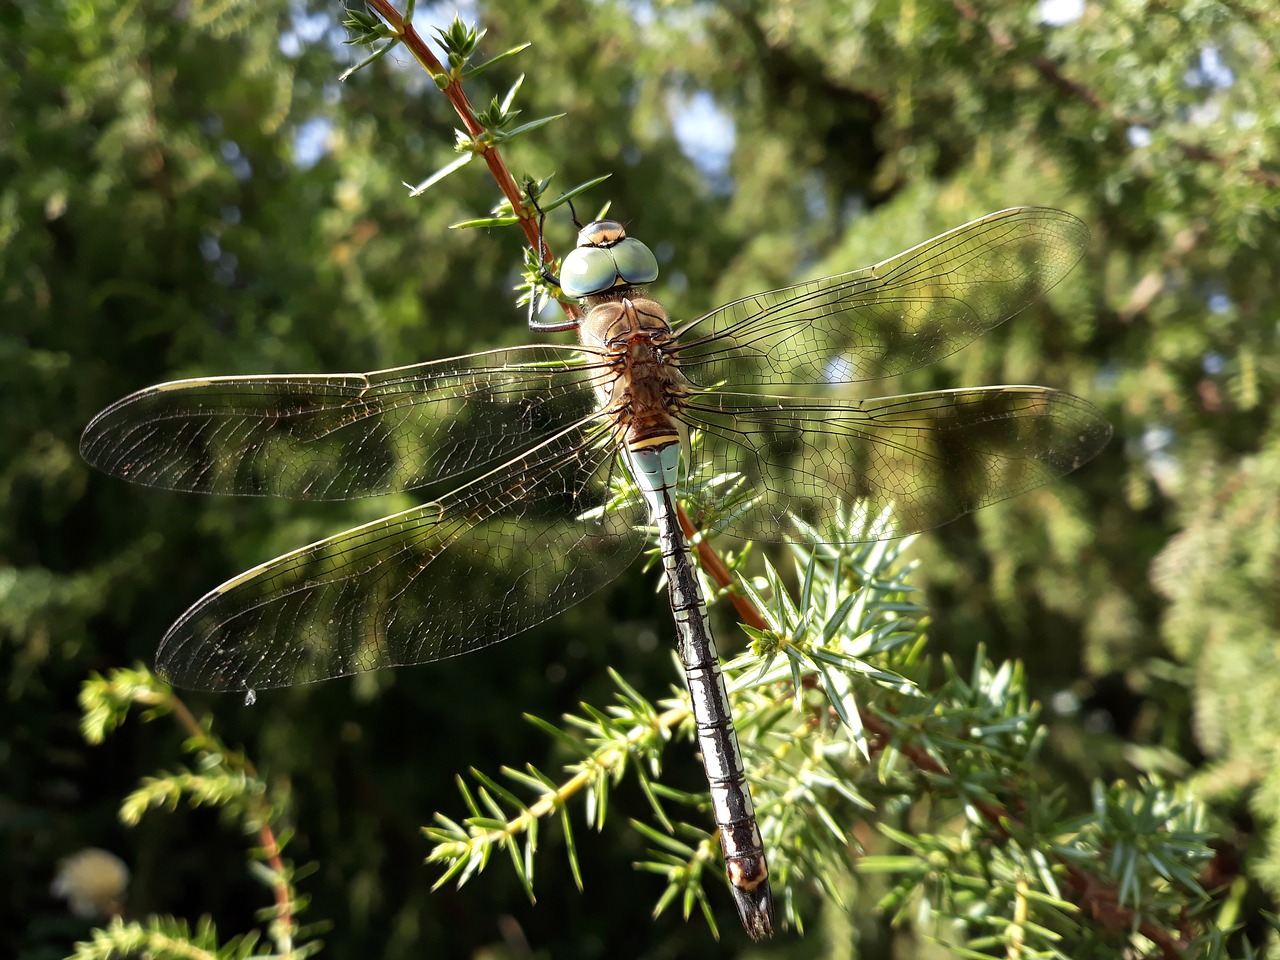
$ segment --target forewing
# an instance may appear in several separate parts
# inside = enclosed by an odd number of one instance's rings
[[[677,355],[683,373],[702,386],[726,385],[844,383],[897,375],[946,357],[1025,308],[1064,277],[1081,258],[1089,235],[1083,222],[1063,211],[1030,207],[999,211],[964,225],[873,266],[856,271],[762,293],[719,308],[680,328]]]
[[[682,410],[681,419],[704,432],[697,466],[709,474],[738,473],[757,500],[727,532],[745,539],[780,540],[788,531],[789,513],[809,523],[821,523],[855,500],[864,502],[872,516],[889,507],[896,537],[927,530],[994,502],[1019,495],[1090,460],[1105,444],[1112,429],[1097,409],[1077,397],[1043,387],[1001,386],[933,392],[865,400],[818,400],[711,392],[696,394]]]
[[[210,690],[242,690],[293,685],[390,666],[420,663],[463,654],[519,633],[582,599],[612,579],[634,559],[645,542],[636,503],[613,504],[608,510],[610,470],[615,469],[611,429],[585,420],[482,477],[432,502],[296,550],[232,579],[198,601],[167,633],[156,656],[159,672],[178,686]]]
[[[148,486],[195,492],[332,500],[410,490],[499,463],[587,414],[594,400],[589,387],[595,356],[576,347],[539,346],[500,350],[371,373],[356,374],[225,377],[176,381],[138,391],[101,412],[85,429],[80,450],[87,461],[107,473]]]

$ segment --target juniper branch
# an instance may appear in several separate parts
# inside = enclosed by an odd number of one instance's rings
[[[173,806],[184,796],[194,803],[219,805],[236,813],[247,833],[257,836],[259,847],[253,854],[267,865],[259,874],[271,890],[274,903],[270,935],[280,953],[297,955],[296,905],[299,898],[292,879],[293,871],[282,856],[284,845],[274,825],[280,815],[254,765],[241,751],[231,749],[214,735],[209,722],[200,722],[174,690],[140,665],[133,669],[116,669],[104,675],[93,673],[80,690],[82,732],[89,743],[100,743],[110,731],[121,725],[132,708],[143,707],[146,721],[171,714],[187,735],[185,750],[200,759],[201,774],[180,770],[148,779],[122,803],[121,817],[135,824],[146,810],[160,805]]]
[[[491,175],[509,204],[527,238],[529,247],[536,252],[547,269],[554,269],[558,261],[550,246],[542,235],[537,222],[538,211],[517,183],[499,149],[496,139],[479,118],[462,84],[464,77],[463,63],[446,69],[412,25],[389,0],[367,0],[368,4],[387,24],[391,33],[406,47],[450,102],[463,123],[473,153],[483,157]],[[557,300],[568,320],[578,320],[582,312],[575,301]],[[463,29],[455,17],[455,28]]]

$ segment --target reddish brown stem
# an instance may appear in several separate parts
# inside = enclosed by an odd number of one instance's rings
[[[275,833],[269,824],[264,822],[259,829],[259,839],[266,860],[277,879],[272,884],[279,922],[292,934],[293,925],[292,910],[288,886],[284,879],[284,865]]]
[[[1059,855],[1056,859],[1066,870],[1077,903],[1097,922],[1110,930],[1120,932],[1132,928],[1135,914],[1121,905],[1115,887],[1082,870]],[[972,804],[998,837],[1011,838],[1011,831],[1021,826],[1021,820],[1004,806],[989,801],[971,800]],[[1137,924],[1137,930],[1158,947],[1164,960],[1182,960],[1182,944],[1157,924],[1145,920]],[[951,778],[950,772],[926,751],[912,744],[899,741],[895,747],[917,770],[942,778]],[[703,568],[720,588],[732,587],[732,575],[727,566],[704,538],[696,547]],[[880,716],[861,706],[858,712],[863,726],[883,744],[889,743],[895,733]],[[749,599],[732,591],[730,596],[742,622],[759,629],[767,629],[767,623]],[[686,538],[692,542],[698,533],[682,506],[677,505],[678,518]]]
[[[719,586],[729,589],[732,585],[732,575],[728,568],[715,550],[704,539],[698,541],[696,549],[703,567]],[[729,596],[743,623],[760,630],[768,629],[768,624],[753,604],[747,598],[736,591],[731,590]],[[681,504],[677,504],[678,519],[686,539],[692,543],[698,533]]]
[[[535,210],[531,207],[486,129],[481,125],[460,81],[443,66],[422,37],[388,0],[367,0],[368,4],[397,34],[400,40],[439,86],[443,79],[442,91],[453,106],[472,141],[472,149],[483,157],[495,181],[515,212],[531,247],[538,251],[544,264],[553,269],[557,261],[554,253],[541,235]],[[580,319],[581,311],[576,303],[558,301],[566,316],[572,320]]]
[[[262,824],[258,830],[259,842],[264,852],[264,856],[277,878],[272,885],[279,921],[287,932],[286,936],[291,940],[294,927],[289,888],[284,879],[285,866],[281,857],[279,843],[267,817],[262,815]],[[176,719],[192,739],[204,742],[208,740],[208,733],[200,724],[185,703],[172,691],[168,696],[168,704]],[[241,764],[247,776],[256,778],[256,771],[252,763],[244,757]],[[224,752],[223,756],[232,756]]]

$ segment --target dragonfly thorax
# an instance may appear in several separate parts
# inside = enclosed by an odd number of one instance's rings
[[[677,442],[681,434],[680,428],[673,416],[686,394],[685,380],[678,370],[672,349],[673,338],[665,309],[652,299],[623,297],[596,303],[580,324],[579,334],[583,344],[601,349],[605,362],[595,385],[600,404],[614,415],[623,445],[634,448],[665,442]]]
[[[670,343],[673,338],[668,316],[662,305],[648,297],[632,296],[608,296],[593,304],[579,325],[579,339],[586,345],[599,347],[612,352],[638,340],[648,340],[659,348]]]

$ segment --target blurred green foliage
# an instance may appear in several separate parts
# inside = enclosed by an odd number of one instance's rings
[[[551,4],[487,3],[476,9],[494,53],[531,40],[528,55],[474,79],[473,103],[502,96],[522,69],[525,116],[568,115],[509,148],[511,169],[568,185],[613,174],[579,209],[605,202],[658,252],[664,273],[658,292],[678,318],[757,290],[872,262],[990,210],[1027,202],[1067,208],[1089,222],[1095,238],[1085,263],[1043,302],[956,356],[891,388],[1044,382],[1104,406],[1118,434],[1099,459],[1066,481],[952,524],[918,544],[935,645],[965,663],[979,650],[1024,661],[1029,690],[1048,704],[1045,772],[1087,804],[1090,781],[1150,773],[1189,782],[1219,817],[1221,874],[1249,925],[1280,896],[1277,636],[1280,614],[1280,451],[1274,398],[1280,373],[1279,21],[1270,2],[1095,3],[1056,23],[1064,4],[951,0],[627,4],[573,0]],[[284,550],[387,511],[386,502],[314,505],[188,498],[141,490],[90,473],[76,455],[77,436],[94,412],[136,387],[187,375],[373,369],[527,340],[512,291],[522,264],[517,231],[448,231],[494,206],[494,186],[473,164],[413,201],[405,189],[452,159],[454,114],[427,77],[399,50],[340,85],[335,78],[355,61],[333,4],[60,2],[0,8],[0,606],[0,851],[7,883],[0,899],[0,955],[56,957],[87,930],[47,894],[57,858],[89,844],[116,850],[135,870],[129,908],[250,925],[261,896],[233,844],[211,841],[216,818],[196,810],[119,827],[118,801],[174,752],[180,734],[157,725],[129,727],[91,750],[77,732],[76,688],[89,671],[149,658],[167,623],[214,583]],[[546,747],[519,712],[550,716],[607,691],[606,664],[643,690],[666,688],[671,621],[640,570],[623,583],[520,639],[472,658],[267,696],[253,710],[211,700],[224,733],[292,794],[295,858],[316,860],[313,914],[339,920],[328,941],[335,956],[524,955],[729,955],[738,949],[671,915],[645,925],[656,882],[629,869],[644,847],[635,836],[578,837],[586,890],[578,893],[562,858],[546,857],[532,907],[514,877],[490,870],[462,890],[433,893],[416,828],[451,795],[451,775],[474,763],[520,762]],[[889,931],[869,900],[827,926],[858,930],[858,947],[813,935],[772,948],[798,955],[928,957],[929,946]],[[573,231],[552,217],[549,238],[563,252]]]

